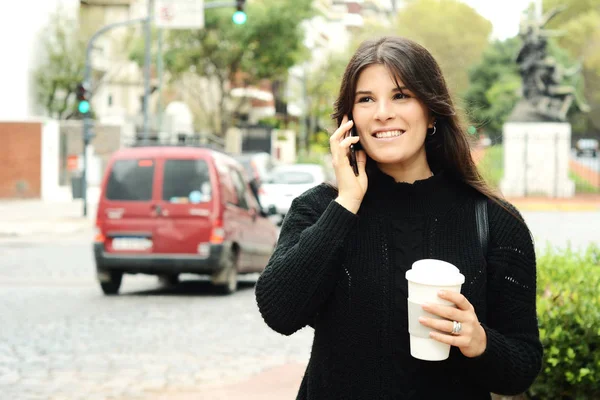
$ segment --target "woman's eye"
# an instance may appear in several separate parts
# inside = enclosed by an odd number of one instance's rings
[[[372,97],[368,97],[369,96],[365,97],[362,97],[358,99],[358,101],[359,103],[364,102],[369,102],[373,100]]]
[[[394,99],[405,99],[411,97],[407,95],[402,93],[397,93],[394,97]]]

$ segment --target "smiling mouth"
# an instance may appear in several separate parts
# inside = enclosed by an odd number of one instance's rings
[[[393,130],[395,131],[391,131],[377,132],[372,136],[378,139],[382,139],[398,137],[405,133],[405,131],[401,130]]]

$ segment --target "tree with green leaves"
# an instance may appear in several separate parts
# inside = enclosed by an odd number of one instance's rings
[[[309,119],[314,122],[310,124],[312,129],[309,133],[308,140],[313,142],[312,135],[320,130],[334,128],[331,116],[333,112],[333,106],[339,92],[342,77],[351,55],[344,52],[334,52],[329,55],[318,68],[308,71],[306,79],[307,90]],[[327,141],[322,143],[328,144],[328,136]]]
[[[85,52],[85,44],[78,34],[78,26],[76,21],[68,17],[58,9],[51,17],[48,24],[42,32],[40,41],[42,50],[41,57],[42,61],[34,71],[34,80],[38,103],[42,106],[47,115],[52,118],[61,119],[68,117],[74,112],[76,107],[75,94],[77,84],[81,82],[83,75]]]
[[[503,126],[518,101],[522,97],[521,92],[522,84],[516,61],[516,56],[521,44],[519,38],[515,37],[502,41],[495,41],[485,50],[481,62],[474,66],[469,72],[470,85],[464,96],[467,111],[472,121],[479,127],[480,131],[486,133],[491,137],[500,140]],[[577,61],[567,52],[558,45],[555,40],[550,40],[547,47],[548,56],[555,60],[560,68],[565,71],[576,67]],[[585,117],[576,107],[572,107],[568,117],[574,133],[582,133],[586,130]],[[580,74],[576,74],[565,78],[561,84],[571,85],[583,92],[583,87]]]
[[[465,93],[464,99],[468,114],[473,123],[479,128],[480,132],[486,133],[491,137],[500,138],[502,131],[502,126],[520,98],[521,80],[515,58],[520,45],[518,38],[513,38],[503,41],[495,41],[484,51],[481,61],[469,70],[469,79],[470,83],[468,89]]]
[[[578,121],[583,131],[590,130],[600,131],[600,50],[600,1],[596,0],[543,0],[543,7],[545,12],[557,7],[564,7],[563,11],[556,16],[549,24],[549,28],[561,31],[562,35],[556,38],[556,43],[567,52],[572,59],[581,60],[583,79],[585,86],[582,85],[586,100],[592,108],[591,112],[584,115],[577,113],[572,114],[570,120]],[[588,123],[581,124],[582,119],[586,119]]]
[[[457,0],[407,0],[405,6],[399,10],[395,24],[400,35],[413,39],[427,48],[440,64],[452,92],[460,98],[467,89],[469,83],[468,71],[475,63],[479,62],[482,54],[488,44],[489,37],[492,31],[492,24],[472,8],[464,3]]]
[[[205,18],[205,28],[197,30],[172,30],[166,35],[164,57],[166,70],[168,71],[172,81],[186,82],[178,87],[187,92],[185,98],[197,99],[197,105],[191,109],[203,114],[201,118],[212,131],[221,136],[235,121],[236,115],[245,102],[243,98],[235,98],[233,90],[237,87],[246,87],[266,79],[272,81],[286,78],[288,69],[295,64],[303,53],[301,22],[312,15],[312,0],[264,0],[252,2],[246,8],[248,18],[245,24],[237,25],[232,22],[232,9],[206,9]],[[139,57],[131,57],[136,60],[141,64]],[[132,55],[141,53],[133,51]]]

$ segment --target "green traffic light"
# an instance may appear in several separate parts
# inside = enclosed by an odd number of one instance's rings
[[[239,25],[244,24],[247,20],[247,14],[243,11],[236,11],[233,15],[232,19],[234,23]]]
[[[78,111],[83,114],[84,114],[88,113],[90,109],[90,105],[89,101],[85,100],[83,100],[79,102],[78,107]]]

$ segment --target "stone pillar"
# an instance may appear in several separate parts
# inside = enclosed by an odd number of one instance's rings
[[[544,195],[548,197],[573,197],[575,190],[574,182],[568,179],[571,135],[571,127],[569,123],[551,122],[507,122],[503,128],[504,158],[504,176],[500,184],[500,188],[503,194],[508,197],[521,197],[531,195]]]

